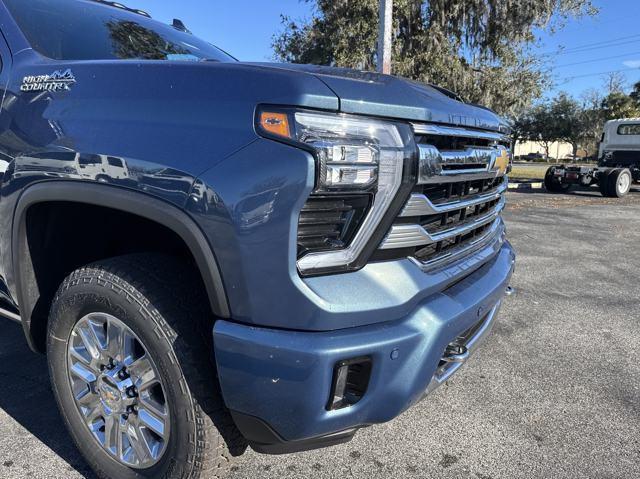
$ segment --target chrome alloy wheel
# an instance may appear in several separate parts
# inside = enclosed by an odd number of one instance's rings
[[[90,313],[79,320],[72,331],[68,345],[67,363],[69,380],[77,407],[91,433],[102,447],[114,458],[123,464],[136,468],[149,468],[162,457],[169,439],[169,410],[163,386],[155,365],[146,348],[132,330],[116,317],[103,313]]]

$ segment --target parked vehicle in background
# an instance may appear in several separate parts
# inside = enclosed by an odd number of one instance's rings
[[[76,159],[81,176],[103,182],[115,181],[120,180],[125,180],[129,178],[129,173],[126,164],[122,159],[107,155],[89,154],[77,154]]]
[[[391,420],[450,378],[491,332],[516,262],[501,219],[510,164],[509,132],[504,121],[488,109],[464,103],[448,91],[375,73],[316,66],[241,62],[189,33],[180,20],[167,26],[119,3],[90,0],[0,0],[0,88],[3,94],[0,128],[0,156],[6,159],[0,198],[0,314],[20,322],[32,350],[47,354],[53,394],[74,443],[101,478],[218,478],[248,445],[262,453],[293,452],[347,442],[362,427]]]
[[[540,161],[545,159],[543,154],[535,152],[534,152],[519,156],[518,159],[522,161]]]
[[[129,176],[128,168],[122,159],[104,155],[78,153],[74,151],[63,151],[43,153],[37,152],[25,156],[16,173],[22,175],[34,169],[47,171],[58,176],[63,177],[66,173],[79,175],[83,179],[95,180],[105,182],[120,180],[127,180]]]
[[[640,181],[640,118],[610,120],[605,124],[599,148],[598,166],[594,168],[586,166],[567,166],[563,165],[550,167],[545,176],[545,186],[548,191],[555,192],[566,192],[574,185],[589,186],[597,184],[603,196],[608,197],[623,197],[629,192],[633,183]]]

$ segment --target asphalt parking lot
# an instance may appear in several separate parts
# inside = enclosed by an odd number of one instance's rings
[[[510,238],[519,253],[518,266],[512,284],[518,292],[507,300],[493,334],[473,359],[447,385],[391,423],[362,430],[348,445],[289,456],[264,456],[249,452],[239,459],[230,476],[235,479],[248,478],[418,477],[423,478],[603,478],[640,477],[640,254],[640,189],[621,200],[603,199],[595,190],[567,195],[549,195],[543,192],[510,192],[506,218]],[[18,325],[0,318],[0,478],[68,478],[93,477],[64,430],[50,392],[44,359],[28,352]]]

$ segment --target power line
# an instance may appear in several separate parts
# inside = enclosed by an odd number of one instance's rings
[[[629,44],[635,43],[640,41],[640,34],[635,34],[633,35],[625,36],[612,39],[583,45],[569,48],[565,50],[559,48],[555,51],[551,52],[541,53],[542,56],[553,56],[584,53],[595,50],[611,48]]]
[[[570,63],[566,64],[556,65],[555,68],[562,68],[572,66],[609,60],[610,59],[622,58],[633,55],[640,55],[640,52],[632,52],[624,54],[612,56],[602,57],[595,59],[588,60]]]
[[[578,50],[564,51],[559,51],[555,53],[551,54],[547,54],[547,56],[556,55],[554,56],[569,54],[574,54],[585,53],[590,51],[609,48],[616,47],[624,45],[636,43],[640,42],[640,38],[636,39],[622,42],[614,43],[586,48]]]
[[[609,71],[601,72],[588,74],[584,74],[572,76],[570,76],[563,78],[563,80],[570,81],[575,79],[589,77],[593,76],[597,76],[615,73],[633,71],[639,71],[640,73],[640,67],[638,68],[631,68]]]
[[[603,41],[595,42],[586,44],[578,45],[562,51],[563,52],[568,53],[574,50],[580,50],[584,48],[616,42],[623,40],[628,40],[628,39],[640,37],[640,34],[633,34],[635,35],[630,35],[611,39]],[[555,53],[554,51],[549,54]]]

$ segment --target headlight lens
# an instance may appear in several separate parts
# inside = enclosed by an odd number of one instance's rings
[[[307,111],[265,110],[258,111],[256,122],[258,131],[265,136],[295,143],[312,151],[316,159],[316,180],[315,187],[300,215],[298,230],[298,269],[303,273],[320,273],[352,269],[365,249],[372,243],[372,239],[402,184],[404,160],[415,150],[411,128],[405,124],[360,117]]]
[[[355,190],[366,190],[372,187],[376,189],[385,188],[390,179],[383,176],[393,175],[399,159],[401,164],[404,143],[398,129],[394,124],[372,120],[333,115],[328,115],[304,112],[295,112],[295,131],[297,140],[315,148],[319,165],[316,191]]]

